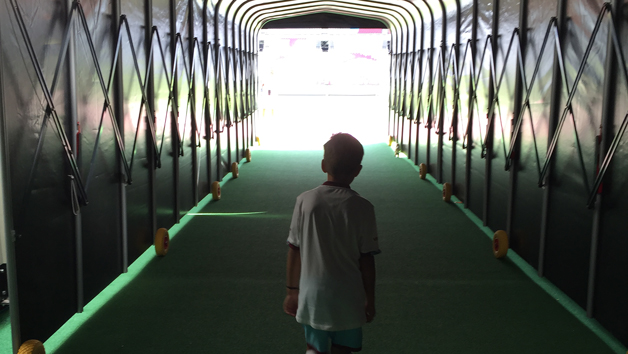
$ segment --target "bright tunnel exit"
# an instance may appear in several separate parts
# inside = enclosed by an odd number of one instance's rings
[[[380,143],[387,140],[388,109],[388,99],[390,84],[390,57],[388,51],[390,34],[388,29],[263,29],[259,34],[258,101],[258,117],[256,123],[256,131],[263,149],[311,150],[320,149],[333,133],[344,132],[352,134],[364,144]]]

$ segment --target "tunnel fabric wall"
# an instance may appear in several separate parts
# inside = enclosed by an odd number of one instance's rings
[[[5,121],[9,139],[10,162],[14,224],[16,232],[16,257],[19,266],[24,268],[18,276],[18,285],[28,306],[24,306],[21,313],[21,321],[37,321],[42,328],[37,334],[48,336],[76,311],[77,298],[74,231],[75,227],[69,201],[69,182],[65,168],[64,156],[60,152],[60,143],[52,126],[42,123],[42,113],[45,107],[32,67],[28,65],[28,54],[20,49],[19,34],[14,20],[9,17],[12,12],[8,3],[3,3],[2,20],[4,68],[5,117],[15,117]],[[46,23],[47,27],[31,26],[32,40],[40,61],[45,68],[44,72],[49,79],[54,72],[58,51],[46,44],[58,42],[62,36],[67,23],[65,7],[53,3],[39,4],[26,3],[22,5],[23,11],[31,15],[31,23]],[[58,98],[60,92],[68,91],[67,66],[63,66],[53,98]],[[36,165],[38,178],[29,183],[29,177],[40,135],[42,137],[40,162]],[[55,99],[58,116],[67,116],[67,107],[63,99]],[[36,193],[27,193],[27,188],[36,191]],[[14,52],[19,55],[7,55]],[[42,312],[50,315],[41,316]]]
[[[254,54],[233,50],[230,64],[221,56],[222,68],[217,70],[213,53],[228,52],[214,37],[214,4],[195,1],[141,0],[117,2],[81,1],[79,6],[74,3],[20,1],[18,6],[11,0],[3,0],[0,15],[2,34],[4,113],[8,134],[16,251],[16,264],[19,298],[12,298],[11,306],[19,310],[19,338],[45,340],[120,274],[151,245],[157,228],[169,228],[210,192],[210,182],[220,180],[229,172],[227,162],[239,162],[253,138],[252,111],[237,110],[227,102],[254,107],[242,95],[239,81],[255,82],[252,70],[242,71],[241,66],[253,67]],[[28,37],[54,106],[47,118],[46,91],[38,77],[37,65],[29,58],[29,46],[21,31],[19,18],[24,19],[24,32]],[[79,181],[83,183],[89,204],[83,206]],[[78,172],[72,181],[73,165]],[[68,51],[63,50],[67,37]],[[107,108],[105,96],[111,104]]]
[[[429,172],[437,181],[453,183],[455,195],[492,230],[508,230],[511,248],[624,343],[628,343],[628,307],[623,300],[628,293],[626,224],[619,215],[625,215],[626,138],[620,136],[625,129],[627,83],[623,73],[626,64],[614,58],[610,12],[610,3],[575,1],[498,1],[471,0],[458,2],[430,2],[422,5],[424,45],[417,50],[415,66],[422,70],[414,76],[412,99],[416,114],[408,114],[391,105],[391,114],[400,117],[392,121],[390,134],[416,164],[426,163]],[[626,54],[624,3],[616,1],[614,10],[622,53]],[[594,183],[615,138],[616,148],[599,191]],[[391,59],[395,65],[404,65],[405,56],[393,51]],[[393,88],[392,103],[402,94]],[[609,71],[609,52],[616,63]],[[463,54],[469,40],[469,54]],[[406,136],[412,136],[409,145]]]

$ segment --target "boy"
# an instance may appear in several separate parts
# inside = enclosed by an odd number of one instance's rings
[[[284,301],[284,311],[303,325],[308,349],[307,353],[328,353],[330,341],[332,354],[350,353],[360,351],[362,346],[362,326],[367,322],[371,322],[375,315],[375,270],[374,255],[380,252],[378,245],[374,209],[371,203],[349,187],[362,168],[361,163],[364,151],[359,141],[349,134],[334,134],[324,146],[324,158],[321,165],[323,172],[327,174],[327,182],[312,190],[302,193],[297,199],[293,215],[288,239],[287,280],[287,295]]]

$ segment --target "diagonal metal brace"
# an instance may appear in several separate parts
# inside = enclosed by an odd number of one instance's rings
[[[66,159],[69,165],[77,187],[79,201],[84,205],[88,205],[88,198],[75,157],[65,131],[55,108],[51,92],[48,87],[40,64],[38,60],[20,10],[15,0],[11,0],[12,9],[17,20],[19,29],[25,43],[28,53],[30,59],[36,74],[47,104],[46,111],[46,115],[42,124],[46,124],[48,116],[52,117],[53,124],[60,139],[62,144]],[[32,178],[32,170],[31,172],[31,180]]]

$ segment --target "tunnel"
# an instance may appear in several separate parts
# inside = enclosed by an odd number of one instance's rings
[[[322,145],[313,149],[298,146],[317,126],[300,127],[299,119],[334,129],[341,116],[349,121],[346,129],[375,125],[381,141],[365,143],[364,169],[354,188],[375,204],[382,254],[377,256],[378,319],[365,327],[364,352],[397,353],[505,352],[626,353],[628,342],[628,139],[627,1],[563,0],[195,0],[29,1],[4,0],[0,16],[0,184],[2,219],[0,243],[0,351],[4,353],[76,352],[295,352],[303,349],[302,329],[281,311],[285,277],[286,239],[296,196],[322,182]],[[384,36],[385,91],[376,95],[323,94],[339,105],[320,107],[295,94],[271,92],[261,78],[260,63],[270,48],[260,33],[286,29],[369,29]],[[297,139],[277,150],[267,146],[282,146],[281,135],[262,134],[287,127]],[[315,42],[322,56],[333,53],[339,45],[325,39]],[[276,96],[272,120],[265,101]],[[373,73],[363,68],[361,76],[368,79]]]

